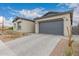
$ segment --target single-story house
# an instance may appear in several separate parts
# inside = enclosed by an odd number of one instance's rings
[[[63,35],[67,36],[68,34],[67,27],[69,30],[71,34],[70,28],[72,24],[72,15],[73,15],[72,11],[67,11],[69,12],[61,12],[63,13],[55,12],[49,12],[44,15],[44,16],[37,18],[35,18],[35,32],[38,33],[50,34],[59,35]]]
[[[16,17],[13,21],[14,27],[13,25],[13,30],[18,32],[22,32],[31,33],[35,32],[35,24],[33,20],[31,20],[19,17]]]
[[[73,15],[72,11],[67,11],[69,12],[49,12],[44,15],[41,17],[35,18],[33,22],[33,20],[30,20],[22,18],[17,18],[13,21],[14,25],[15,30],[14,28],[15,31],[28,32],[34,32],[35,30],[35,33],[50,34],[59,35],[63,35],[67,36],[68,35],[67,28],[68,26],[69,30],[70,30],[70,26],[72,25],[72,15]],[[70,32],[71,32],[72,31],[70,31]]]

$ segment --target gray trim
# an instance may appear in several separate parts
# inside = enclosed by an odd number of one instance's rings
[[[38,20],[50,17],[58,16],[61,15],[70,13],[71,23],[72,26],[73,18],[73,10],[72,10],[65,12],[61,12],[48,16],[44,17],[46,16],[42,17],[44,16],[33,19],[36,20],[34,21]],[[47,14],[46,12],[45,16]]]
[[[23,18],[19,17],[17,17],[11,22],[14,22],[18,20],[19,19],[28,21],[35,22],[35,21],[28,19]]]
[[[53,12],[51,11],[47,13],[42,16],[42,17],[46,17],[56,15],[54,14],[59,14],[61,12]]]
[[[43,22],[47,22],[54,21],[52,22],[56,21],[60,21],[64,19],[62,18],[58,18],[53,20],[51,19],[49,20],[39,21],[39,23]]]
[[[53,16],[41,17],[36,18],[33,20],[39,20],[45,18],[52,17],[65,14],[68,14],[70,12],[65,12],[61,13],[55,14]],[[71,11],[70,14],[72,14]]]

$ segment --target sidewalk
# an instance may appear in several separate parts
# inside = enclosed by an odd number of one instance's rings
[[[16,54],[10,49],[9,49],[0,39],[0,56],[14,56]]]

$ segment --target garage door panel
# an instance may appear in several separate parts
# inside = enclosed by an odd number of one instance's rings
[[[64,29],[64,28],[63,24],[64,26],[63,21],[59,21],[57,24],[57,27],[58,31],[57,31],[59,35],[63,35]]]
[[[58,20],[60,21],[56,21],[52,22],[54,21],[41,22],[39,25],[39,32],[42,33],[52,34],[59,35],[63,35],[63,21]]]

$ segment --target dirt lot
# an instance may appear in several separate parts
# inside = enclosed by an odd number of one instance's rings
[[[28,33],[16,32],[9,30],[8,30],[1,32],[0,30],[1,35],[0,33],[0,41],[1,39],[4,43],[5,42],[16,39],[17,38],[28,35]]]
[[[75,56],[79,56],[79,41],[76,41],[74,44],[74,54]]]
[[[68,40],[64,39],[61,39],[57,45],[51,53],[50,56],[65,56],[65,50],[67,50],[67,48]],[[73,44],[73,55],[75,56],[79,56],[79,36],[73,36],[74,41]]]
[[[67,45],[67,40],[61,39],[57,45],[51,53],[50,56],[64,56],[64,52],[65,48]]]

